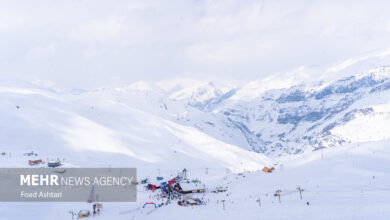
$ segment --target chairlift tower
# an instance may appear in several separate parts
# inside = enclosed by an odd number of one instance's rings
[[[187,172],[186,168],[184,168],[182,174],[183,180],[187,180]]]

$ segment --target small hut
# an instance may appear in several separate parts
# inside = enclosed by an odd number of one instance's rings
[[[272,173],[275,168],[274,167],[270,168],[269,168],[265,166],[262,170],[264,172],[268,173]]]
[[[80,210],[78,214],[78,218],[85,218],[90,216],[90,211],[88,210]]]
[[[28,160],[29,165],[31,165],[31,166],[39,164],[43,162],[42,159],[38,159],[40,160]]]

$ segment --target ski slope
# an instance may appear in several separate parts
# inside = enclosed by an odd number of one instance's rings
[[[188,168],[188,177],[201,180],[209,190],[217,186],[227,186],[229,190],[225,193],[205,193],[195,197],[203,198],[208,203],[204,206],[184,207],[179,206],[175,203],[155,209],[151,207],[141,208],[143,203],[151,201],[158,202],[148,197],[155,193],[145,191],[141,185],[138,189],[137,203],[105,203],[101,214],[96,219],[210,219],[282,219],[316,219],[320,220],[331,219],[389,219],[390,213],[387,208],[390,200],[390,171],[387,169],[390,157],[389,141],[382,141],[378,142],[366,142],[355,145],[351,145],[317,152],[279,161],[283,166],[279,166],[274,173],[266,173],[259,171],[250,172],[248,171],[241,175],[216,168],[210,168],[207,175],[204,169]],[[91,203],[0,203],[1,219],[71,219],[69,211],[76,211],[82,209],[91,209]],[[140,173],[139,177],[146,176],[153,177],[158,176],[157,172]],[[273,195],[276,190],[281,190],[281,202]],[[175,170],[166,170],[165,177],[175,175]],[[297,189],[299,185],[303,190],[301,199]],[[221,200],[225,200],[225,209],[223,209]],[[261,206],[257,201],[260,197]],[[40,208],[44,205],[45,209]]]

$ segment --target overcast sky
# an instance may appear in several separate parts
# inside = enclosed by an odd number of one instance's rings
[[[129,83],[140,80],[158,80],[176,77],[215,78],[258,79],[274,73],[288,71],[302,65],[311,66],[323,65],[390,47],[390,1],[313,1],[280,1],[276,0],[262,1],[199,0],[191,1],[154,1],[142,0],[136,1],[68,0],[0,1],[0,79],[36,79],[53,81],[58,84],[77,87],[93,87],[115,82]]]

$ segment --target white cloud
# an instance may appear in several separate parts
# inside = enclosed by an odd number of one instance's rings
[[[196,44],[189,47],[187,54],[189,58],[195,61],[205,62],[210,61],[224,62],[237,61],[244,61],[253,59],[261,57],[266,54],[265,52],[272,48],[272,44],[269,42],[256,41],[256,39],[245,38],[247,39],[239,39],[210,42]]]
[[[71,85],[78,83],[83,86],[87,81],[92,86],[107,82],[115,78],[128,82],[139,80],[160,79],[183,76],[188,77],[198,77],[199,72],[206,76],[257,79],[279,72],[290,70],[303,65],[308,66],[327,64],[348,58],[364,56],[367,52],[388,48],[390,44],[389,12],[390,2],[384,0],[364,1],[315,1],[301,0],[293,1],[251,0],[247,1],[229,0],[165,1],[129,1],[85,0],[51,1],[40,0],[34,1],[0,1],[0,79],[14,77],[23,78],[46,79]]]
[[[17,12],[13,13],[5,12],[6,11],[1,11],[0,16],[0,33],[3,34],[7,34],[8,32],[12,32],[22,28],[25,26],[25,20],[22,15],[21,15]]]
[[[96,20],[91,21],[84,25],[81,25],[70,33],[70,38],[73,40],[86,42],[109,43],[113,43],[117,42],[126,30],[123,17],[112,17],[105,20],[100,21]]]
[[[30,50],[28,55],[27,55],[30,59],[34,59],[39,58],[46,57],[54,55],[57,51],[59,47],[58,43],[54,41],[52,41],[47,44],[42,46],[38,46]]]

